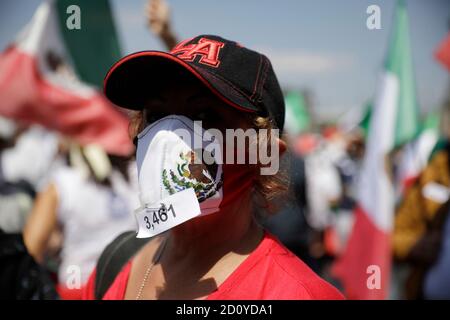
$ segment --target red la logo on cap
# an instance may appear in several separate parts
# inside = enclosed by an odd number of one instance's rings
[[[201,38],[197,44],[185,44],[193,39],[189,39],[184,41],[180,43],[172,49],[171,53],[175,55],[179,58],[188,61],[193,61],[196,55],[200,55],[201,57],[199,63],[214,67],[218,67],[220,63],[219,57],[219,53],[220,49],[224,47],[224,43],[222,42],[209,39],[205,38]]]

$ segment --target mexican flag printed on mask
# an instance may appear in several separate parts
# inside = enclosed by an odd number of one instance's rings
[[[357,199],[358,203],[355,212],[355,222],[345,251],[333,267],[333,272],[342,283],[347,297],[351,299],[383,299],[388,298],[391,267],[391,248],[390,238],[393,224],[395,195],[390,170],[391,165],[389,155],[391,150],[415,137],[419,128],[418,113],[409,40],[408,19],[406,8],[404,1],[398,1],[395,14],[394,27],[383,74],[380,80],[378,93],[373,105],[366,144],[366,152],[361,171]]]
[[[59,2],[45,1],[39,6],[32,19],[15,40],[0,56],[0,115],[29,124],[38,124],[72,138],[82,144],[96,143],[110,153],[120,155],[128,155],[132,150],[132,144],[128,135],[128,119],[120,112],[94,87],[79,80],[77,73],[88,69],[90,64],[93,70],[98,70],[98,64],[104,63],[100,50],[96,51],[100,54],[89,61],[85,60],[84,69],[78,55],[71,55],[74,44],[70,42],[71,36],[63,36],[64,33],[81,31],[67,29],[66,21],[69,14],[57,10]],[[90,24],[83,25],[83,11],[89,17],[88,1],[78,1],[81,15],[81,30]],[[98,78],[93,74],[85,71],[81,73],[92,83],[96,83]],[[100,20],[111,13],[98,14]],[[85,44],[84,50],[89,51],[89,46]],[[74,60],[78,67],[74,69]]]

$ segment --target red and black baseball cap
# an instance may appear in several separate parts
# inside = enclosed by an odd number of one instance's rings
[[[143,100],[152,90],[151,83],[157,81],[159,77],[164,76],[173,69],[166,66],[171,65],[177,65],[194,75],[216,95],[230,105],[243,111],[254,112],[259,115],[272,117],[277,128],[283,131],[285,112],[285,108],[283,95],[270,61],[266,56],[242,46],[236,42],[212,35],[201,35],[181,42],[169,52],[153,51],[141,51],[126,56],[114,64],[108,72],[104,80],[104,93],[109,100],[120,107],[135,110],[140,110],[144,107]]]

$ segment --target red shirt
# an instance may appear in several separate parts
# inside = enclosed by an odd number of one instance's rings
[[[273,236],[266,232],[264,238],[258,246],[218,288],[207,297],[208,300],[281,300],[306,299],[344,299],[343,295],[335,288],[317,275],[297,257],[286,248]],[[124,298],[132,263],[131,259],[123,268],[105,294],[102,300],[123,300]],[[83,295],[84,299],[94,300],[95,270],[91,275]]]

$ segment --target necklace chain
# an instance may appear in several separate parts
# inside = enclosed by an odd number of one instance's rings
[[[136,300],[141,300],[142,298],[142,294],[147,283],[149,277],[153,268],[160,260],[166,246],[167,241],[167,237],[164,241],[153,262],[151,262],[149,266],[147,268],[140,286],[136,297]]]

